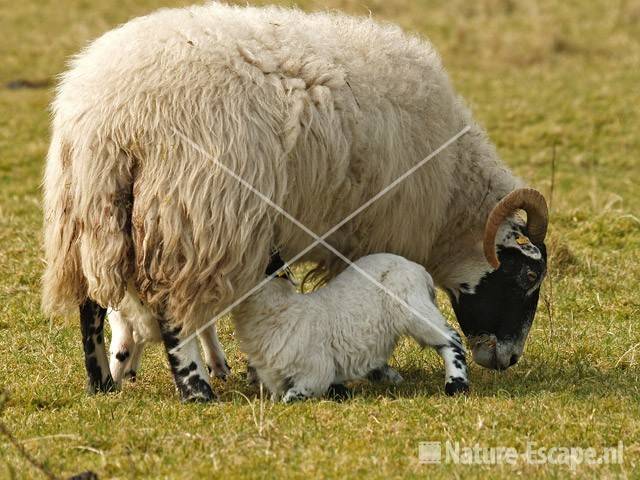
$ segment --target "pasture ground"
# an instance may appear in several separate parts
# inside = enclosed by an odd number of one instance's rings
[[[51,89],[8,89],[5,84],[17,79],[48,80],[65,69],[65,59],[93,38],[121,22],[161,6],[186,4],[183,0],[33,1],[0,0],[0,339],[0,385],[8,395],[1,417],[24,448],[60,477],[91,468],[104,478],[299,477],[426,477],[505,478],[515,475],[565,477],[640,477],[640,187],[640,1],[462,0],[299,0],[304,9],[334,8],[398,23],[409,30],[429,37],[440,51],[457,90],[465,96],[509,167],[551,198],[550,272],[525,355],[517,366],[502,374],[471,367],[472,394],[463,398],[444,397],[442,365],[437,356],[406,340],[398,349],[392,362],[407,379],[401,387],[357,385],[355,398],[347,402],[315,401],[289,406],[273,405],[243,382],[244,363],[227,322],[220,329],[235,375],[225,384],[215,383],[222,401],[209,405],[180,405],[160,347],[147,350],[138,384],[128,385],[118,394],[89,397],[84,394],[84,370],[76,318],[47,320],[39,310],[39,278],[42,272],[40,182],[49,136]],[[564,465],[420,465],[417,458],[419,441],[459,441],[461,446],[512,447],[523,453],[529,441],[541,446],[608,447],[624,441],[624,461],[621,465],[576,466],[575,471]],[[5,438],[0,436],[0,478],[38,478],[41,474],[32,468]],[[441,305],[455,324],[444,297]]]

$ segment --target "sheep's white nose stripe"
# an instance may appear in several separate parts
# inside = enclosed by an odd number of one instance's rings
[[[456,141],[470,130],[470,126],[467,125],[430,154],[392,182],[321,236],[319,236],[274,202],[255,188],[232,170],[179,131],[174,128],[173,132],[199,152],[212,160],[228,174],[297,226],[314,239],[312,243],[295,256],[288,260],[285,265],[268,277],[263,280],[219,313],[211,320],[183,340],[169,352],[174,353],[198,334],[207,328],[273,279],[290,264],[294,263],[318,245],[322,245],[345,262],[419,318],[427,323],[442,335],[444,339],[449,339],[450,335],[424,317],[407,304],[394,293],[390,291],[376,280],[357,266],[341,253],[324,240],[396,186],[414,173],[425,164]],[[462,345],[457,345],[462,349]]]

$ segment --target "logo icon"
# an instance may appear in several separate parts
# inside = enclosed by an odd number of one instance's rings
[[[420,464],[441,464],[441,446],[440,442],[435,442],[419,442],[419,452],[418,458]]]

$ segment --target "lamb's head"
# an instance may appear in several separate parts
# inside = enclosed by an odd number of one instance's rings
[[[547,254],[544,242],[548,220],[546,201],[540,193],[531,189],[519,189],[504,197],[493,210],[487,220],[482,251],[479,246],[474,258],[470,258],[465,268],[468,280],[448,290],[453,307],[461,327],[471,346],[474,361],[481,366],[493,369],[504,370],[517,362],[521,355],[537,308],[540,287],[546,273]],[[522,220],[516,212],[521,209],[527,212],[527,221]]]

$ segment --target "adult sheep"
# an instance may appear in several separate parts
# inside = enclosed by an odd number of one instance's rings
[[[158,319],[176,382],[183,399],[211,399],[212,394],[195,340],[180,342],[260,281],[274,246],[288,259],[304,249],[312,240],[304,232],[227,173],[234,172],[313,231],[324,233],[468,125],[471,129],[416,172],[329,237],[327,241],[353,260],[373,252],[391,252],[423,265],[449,294],[459,322],[473,348],[474,361],[488,368],[505,369],[518,360],[531,325],[546,264],[546,205],[540,193],[526,188],[502,164],[487,137],[453,89],[433,47],[424,40],[404,34],[398,27],[343,15],[276,8],[253,8],[210,5],[160,11],[131,21],[97,39],[73,60],[70,70],[63,74],[53,106],[53,133],[45,175],[45,258],[43,308],[50,314],[79,307],[90,391],[112,389],[102,338],[105,306],[118,306],[126,296],[139,301]],[[331,253],[319,246],[305,258],[331,265]],[[518,207],[528,212],[527,225],[514,215]]]

